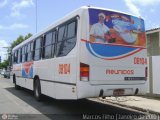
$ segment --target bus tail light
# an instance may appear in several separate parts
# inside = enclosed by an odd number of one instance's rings
[[[89,81],[89,65],[82,63],[80,63],[80,80],[85,81]]]
[[[148,73],[148,67],[146,67],[145,70],[145,75],[147,81]]]

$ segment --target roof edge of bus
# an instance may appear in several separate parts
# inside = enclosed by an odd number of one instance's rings
[[[91,5],[87,6],[82,6],[81,8],[85,9],[88,8],[98,9],[111,11],[120,13],[132,16],[139,18],[144,19],[142,16],[138,16],[130,13],[117,10],[108,8],[101,7],[89,6]]]

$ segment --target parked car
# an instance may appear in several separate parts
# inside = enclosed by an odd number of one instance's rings
[[[4,75],[5,71],[3,69],[0,74],[3,75]]]
[[[4,78],[8,78],[9,80],[10,76],[10,71],[5,71],[4,74]]]

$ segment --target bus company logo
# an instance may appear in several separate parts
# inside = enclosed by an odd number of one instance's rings
[[[108,69],[106,70],[106,74],[114,75],[112,74],[117,75],[115,74],[122,75],[126,75],[124,74],[133,75],[134,74],[134,70],[119,70]]]
[[[139,52],[145,48],[138,47],[126,46],[122,45],[110,44],[94,43],[87,41],[86,42],[86,46],[89,52],[93,55],[99,58],[106,60],[115,60],[125,58]]]
[[[22,75],[23,77],[27,77],[28,78],[33,77],[33,62],[29,62],[22,64]]]

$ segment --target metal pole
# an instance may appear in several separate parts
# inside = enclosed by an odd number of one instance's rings
[[[35,1],[36,3],[36,34],[37,32],[37,0]]]

